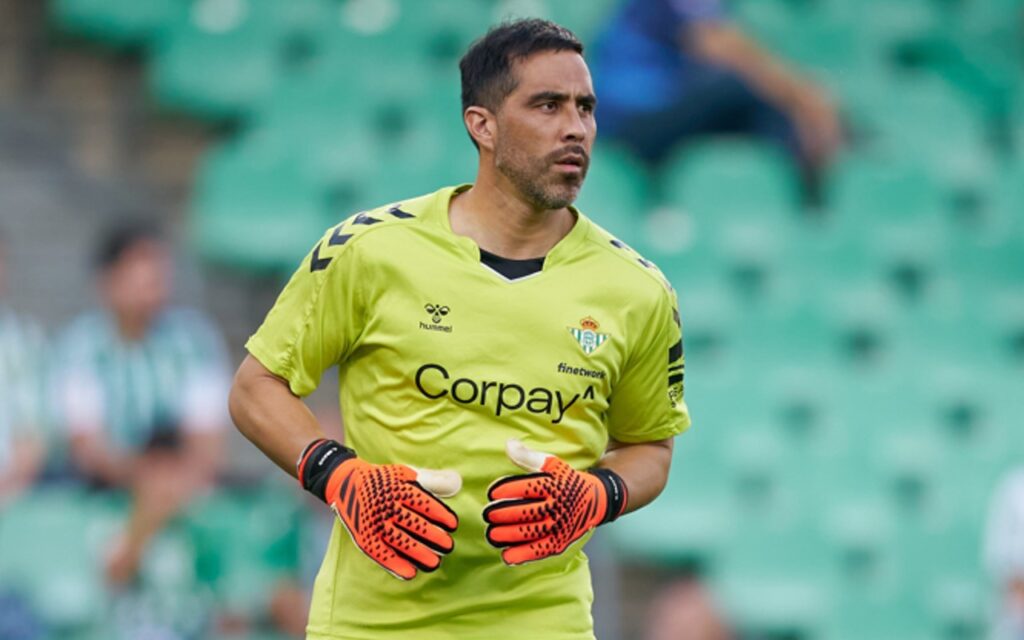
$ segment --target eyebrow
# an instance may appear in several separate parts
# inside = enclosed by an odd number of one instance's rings
[[[569,94],[553,91],[542,91],[530,96],[529,103],[534,103],[543,101],[568,102],[570,98]],[[591,94],[585,94],[576,99],[577,103],[593,107],[597,106],[597,99],[595,95]]]

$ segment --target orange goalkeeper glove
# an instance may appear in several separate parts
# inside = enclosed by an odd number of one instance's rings
[[[412,579],[421,571],[429,572],[438,569],[443,555],[453,551],[454,542],[450,534],[457,528],[458,519],[455,513],[436,496],[447,497],[455,495],[461,487],[461,478],[456,472],[419,469],[399,464],[375,465],[359,459],[354,451],[333,440],[319,439],[308,444],[297,464],[297,475],[303,487],[328,504],[342,522],[358,548],[390,573],[404,580]]]
[[[626,487],[621,477],[609,469],[597,468],[584,472],[577,471],[556,456],[530,450],[517,440],[509,440],[506,450],[510,459],[522,468],[532,473],[501,478],[491,486],[488,496],[491,501],[484,511],[484,518],[488,525],[486,536],[489,544],[503,549],[502,557],[506,564],[516,565],[560,554],[589,531],[597,526],[614,520],[624,511],[628,499]]]

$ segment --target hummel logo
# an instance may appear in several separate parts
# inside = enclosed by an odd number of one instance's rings
[[[419,322],[419,327],[424,330],[439,331],[449,333],[453,330],[452,326],[440,324],[443,318],[449,314],[450,310],[448,306],[427,303],[423,309],[431,316],[432,324],[428,324],[422,321]]]
[[[436,305],[427,303],[424,308],[427,313],[432,315],[432,320],[434,324],[439,324],[442,318],[448,314],[450,310],[448,306]]]

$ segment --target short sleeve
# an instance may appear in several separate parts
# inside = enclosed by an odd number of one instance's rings
[[[47,358],[48,351],[43,332],[33,323],[25,322],[16,330],[17,342],[12,345],[14,352],[9,354],[10,371],[17,372],[7,384],[10,394],[9,401],[13,431],[19,437],[37,438],[41,436],[39,432],[45,421],[44,402]]]
[[[86,315],[78,318],[63,332],[54,352],[51,381],[58,422],[72,435],[102,432],[107,415],[103,378],[96,366],[99,343],[97,338],[96,319],[94,315]]]
[[[209,432],[222,430],[230,421],[224,399],[228,396],[230,377],[228,370],[226,350],[222,336],[213,323],[205,316],[197,312],[182,313],[179,329],[185,343],[181,348],[184,353],[185,367],[182,377],[182,389],[179,397],[181,420],[184,428],[191,432]]]
[[[307,396],[318,387],[323,372],[344,359],[351,350],[362,330],[365,315],[359,289],[360,273],[357,245],[348,241],[352,237],[341,233],[341,225],[325,234],[295,272],[258,330],[246,344],[246,349],[271,372],[287,380],[293,393],[301,397]]]
[[[660,440],[680,434],[690,426],[690,417],[684,398],[684,358],[681,326],[674,293],[666,291],[660,298],[640,336],[620,379],[612,390],[608,415],[609,435],[616,440],[629,443]]]

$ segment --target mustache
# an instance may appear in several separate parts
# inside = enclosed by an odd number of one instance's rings
[[[557,160],[567,155],[572,154],[581,156],[583,159],[583,167],[589,166],[589,155],[582,145],[569,145],[549,154],[547,158],[552,165]]]

